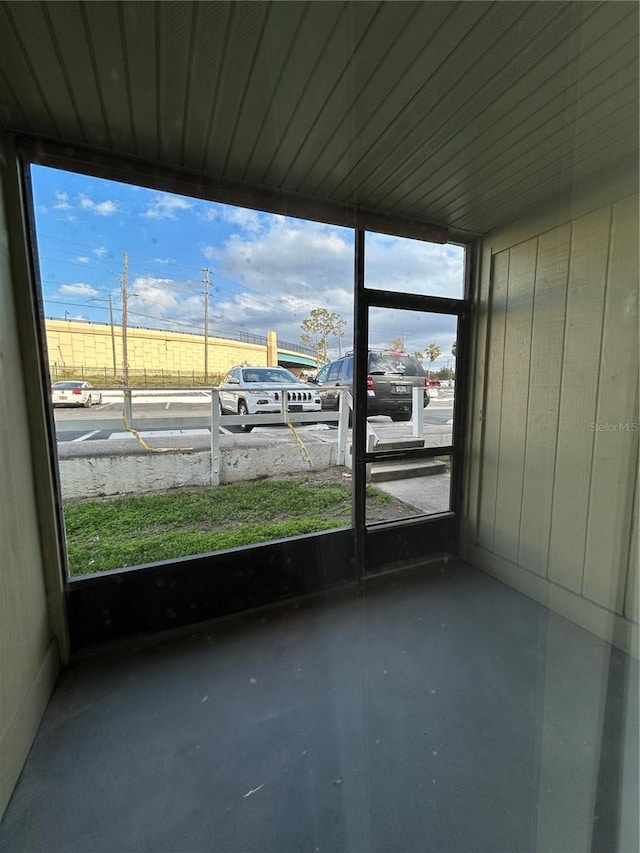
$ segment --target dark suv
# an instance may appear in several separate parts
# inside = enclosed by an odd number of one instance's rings
[[[388,415],[395,421],[407,421],[411,419],[412,389],[415,385],[424,389],[424,406],[428,405],[430,400],[424,368],[416,358],[408,354],[384,350],[370,350],[368,354],[367,387],[367,415]],[[340,390],[344,388],[353,389],[353,353],[348,353],[343,357],[322,367],[316,377],[315,382],[318,386],[323,410],[338,410]]]

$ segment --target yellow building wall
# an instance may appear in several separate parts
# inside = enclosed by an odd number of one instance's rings
[[[112,338],[111,325],[79,321],[47,319],[45,325],[50,372],[54,376],[59,369],[82,368],[87,371],[95,370],[114,375],[113,347],[115,343],[115,375],[122,375],[122,328],[114,325]],[[198,373],[204,374],[204,336],[185,333],[129,327],[127,331],[128,362],[130,371]],[[267,366],[267,346],[210,337],[208,357],[210,375],[225,373],[232,366],[245,363],[258,366]]]

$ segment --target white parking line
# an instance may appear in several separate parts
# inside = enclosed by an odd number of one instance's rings
[[[205,428],[199,429],[188,429],[182,430],[178,429],[158,430],[138,430],[139,437],[147,441],[152,441],[159,438],[192,436],[203,435],[209,435],[210,431]],[[135,437],[129,433],[115,432],[109,436],[109,440],[135,439]]]
[[[77,438],[70,440],[73,442],[77,442],[84,441],[89,439],[100,432],[100,430],[94,430],[81,436]]]
[[[165,410],[168,410],[170,407],[171,403],[169,402],[167,402],[165,406]]]

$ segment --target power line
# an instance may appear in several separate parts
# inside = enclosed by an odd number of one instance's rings
[[[174,266],[200,273],[202,269],[174,261],[144,258],[140,255],[134,254],[129,254],[130,259],[141,259],[146,263],[155,263],[168,266]],[[89,250],[95,254],[96,249],[100,250],[107,247],[99,246],[92,246],[92,245],[50,235],[38,234],[38,241],[42,238],[50,240],[54,240],[71,245],[75,245]],[[114,256],[118,253],[115,250],[107,249],[105,253]],[[59,250],[54,247],[48,247],[58,251],[65,251]]]
[[[275,309],[281,308],[281,302],[277,297],[221,275],[210,269],[210,274],[215,280],[214,289],[236,297],[243,293],[252,295],[258,305],[262,304]],[[136,265],[129,268],[130,276],[144,277],[145,272],[168,287],[194,296],[198,295],[199,290],[190,288],[171,279],[161,278],[157,275],[158,271]],[[77,261],[72,261],[59,258],[41,257],[47,263],[63,263],[94,271],[105,272],[115,277],[119,275],[117,271]],[[144,263],[159,264],[164,266],[181,268],[187,270],[201,272],[202,268],[193,267],[173,261],[167,263],[153,260],[137,255],[132,255],[128,253],[130,258],[140,258]],[[48,235],[40,235],[47,239],[54,240],[93,251],[94,247],[89,244]],[[71,254],[75,254],[50,245],[49,250]],[[107,250],[108,255],[115,255],[115,251]],[[226,286],[220,282],[225,282],[233,287]],[[103,292],[108,292],[100,288],[94,288]],[[50,285],[56,283],[49,281]]]
[[[240,289],[257,295],[266,301],[274,302],[275,298],[266,293],[257,290],[249,286],[228,278],[210,270],[211,275],[215,278],[228,283]],[[203,269],[173,261],[158,261],[129,253],[129,259],[137,258],[148,264],[156,263],[162,266],[172,266],[200,273]],[[73,263],[81,266],[111,273],[117,275],[115,271],[93,266],[82,262],[74,262],[53,258],[42,258],[51,262]],[[103,247],[92,247],[91,245],[56,237],[49,235],[41,235],[47,238],[78,246],[93,251],[93,249]],[[136,265],[136,269],[140,271],[155,274],[156,270],[146,269]],[[53,247],[47,247],[51,250],[62,252],[66,251]],[[233,292],[230,288],[225,288],[218,284],[221,289]],[[108,254],[115,255],[115,251],[107,250]],[[67,254],[76,254],[71,252]]]
[[[97,267],[86,263],[58,258],[49,258],[40,256],[40,262],[67,264],[80,267],[84,269],[90,269],[96,271],[104,272],[110,275],[118,275],[113,269],[107,269],[103,267]]]

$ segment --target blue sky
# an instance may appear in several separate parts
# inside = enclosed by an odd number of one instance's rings
[[[351,344],[353,301],[353,232],[348,229],[198,200],[34,165],[32,169],[38,251],[46,316],[108,322],[108,296],[112,297],[115,323],[120,323],[123,252],[129,253],[129,323],[133,325],[202,333],[204,314],[204,267],[210,268],[210,334],[233,335],[240,332],[264,335],[273,328],[281,340],[299,342],[301,323],[314,307],[325,307],[340,314],[347,320],[346,346]],[[378,235],[367,235],[367,281],[370,286],[438,295],[461,296],[463,253],[459,247],[428,244]],[[392,338],[404,336],[408,350],[424,350],[428,343],[437,342],[444,352],[435,367],[446,365],[455,335],[455,324],[451,318],[418,315],[407,312],[378,312],[372,317],[370,345],[387,346]]]

